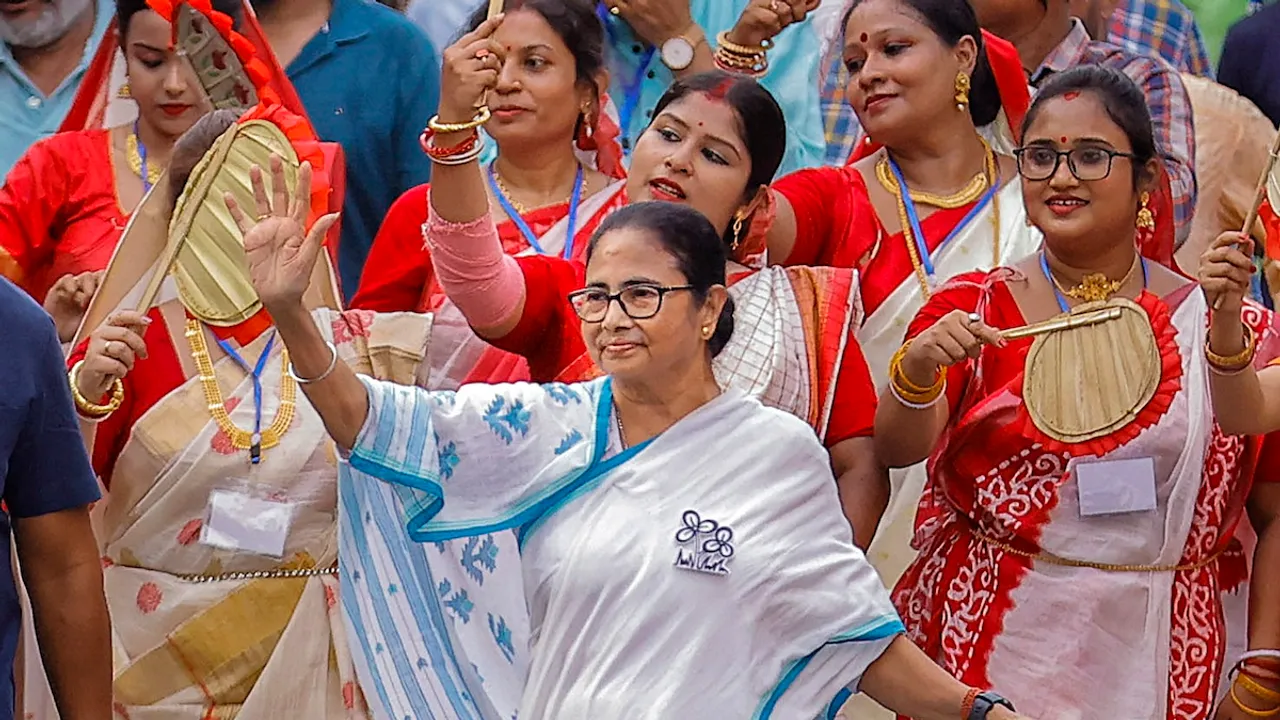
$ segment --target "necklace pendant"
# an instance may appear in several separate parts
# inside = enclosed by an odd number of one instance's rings
[[[1108,279],[1105,274],[1097,273],[1085,276],[1080,284],[1072,288],[1065,293],[1070,297],[1085,302],[1099,302],[1107,300],[1121,288],[1121,282]]]

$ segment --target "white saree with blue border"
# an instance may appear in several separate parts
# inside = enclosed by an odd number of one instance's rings
[[[617,436],[609,378],[576,385],[468,385],[455,392],[434,392],[362,378],[369,392],[369,417],[340,473],[342,603],[362,689],[375,716],[394,720],[604,718],[615,720],[702,717],[733,719],[831,717],[902,627],[878,576],[854,544],[838,499],[827,453],[804,422],[730,389],[646,443],[623,450]]]

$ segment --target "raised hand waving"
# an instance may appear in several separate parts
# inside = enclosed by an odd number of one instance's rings
[[[296,187],[291,197],[288,191],[281,157],[273,154],[271,158],[271,191],[269,197],[261,167],[254,166],[250,172],[256,207],[255,218],[248,217],[231,194],[225,196],[226,205],[243,234],[251,282],[266,309],[275,316],[279,310],[291,310],[301,305],[326,234],[340,216],[336,212],[319,218],[307,233],[305,225],[310,206],[312,168],[306,161],[299,168]]]

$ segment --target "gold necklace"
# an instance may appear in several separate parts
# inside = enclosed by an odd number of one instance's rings
[[[529,212],[528,208],[514,199],[507,187],[503,181],[495,166],[491,166],[490,171],[499,192],[504,199],[515,209],[518,214],[523,215]],[[555,204],[569,204],[572,200],[573,194],[572,189],[564,201]],[[549,205],[541,207],[549,207]]]
[[[1054,274],[1050,271],[1050,279],[1059,292],[1065,296],[1084,302],[1098,302],[1108,300],[1125,286],[1132,277],[1140,263],[1139,258],[1135,255],[1134,262],[1124,277],[1119,280],[1111,280],[1103,273],[1086,274],[1080,283],[1070,288],[1065,288]]]
[[[941,195],[908,189],[909,195],[913,202],[943,209],[956,209],[979,200],[990,186],[989,167],[984,167],[984,170],[975,175],[964,188],[953,194]],[[886,155],[877,162],[875,169],[877,179],[884,189],[896,196],[900,191]]]
[[[131,172],[139,177],[143,177],[143,163],[139,146],[140,142],[137,133],[131,131],[126,138],[126,155]],[[148,166],[145,179],[149,185],[153,185],[159,181],[163,173],[163,168]]]
[[[931,297],[930,279],[923,265],[910,225],[906,205],[906,200],[896,181],[881,174],[881,168],[888,172],[888,160],[887,155],[876,164],[877,177],[881,183],[896,199],[900,225],[917,281],[926,300]],[[995,154],[985,139],[978,136],[986,152],[984,172],[974,179],[982,178],[982,186],[976,198],[952,207],[937,203],[948,203],[959,195],[948,198],[922,194],[923,199],[908,189],[908,194],[914,202],[923,202],[944,209],[955,209],[978,199],[987,189],[997,186],[999,179],[998,166]],[[1000,263],[1000,234],[1001,230],[999,202],[998,196],[992,196],[992,223],[993,229],[992,268],[998,267]]]
[[[296,405],[296,386],[288,372],[288,355],[287,350],[281,352],[281,373],[280,404],[270,425],[261,431],[260,437],[235,425],[228,414],[203,334],[203,328],[199,321],[187,319],[185,335],[191,347],[209,412],[218,427],[227,435],[233,447],[240,450],[269,449],[277,446],[294,420]]]

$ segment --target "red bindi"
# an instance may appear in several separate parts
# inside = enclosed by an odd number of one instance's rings
[[[860,42],[864,43],[868,42],[869,38],[868,34],[864,32],[865,33],[861,33],[860,38]]]
[[[1064,144],[1068,142],[1068,138],[1066,136],[1062,136],[1060,137],[1060,141],[1063,145]]]
[[[1064,100],[1069,101],[1073,100],[1079,97],[1081,93],[1077,90],[1072,90],[1063,94]]]
[[[704,126],[704,123],[702,122],[698,122],[696,126],[700,128]]]

